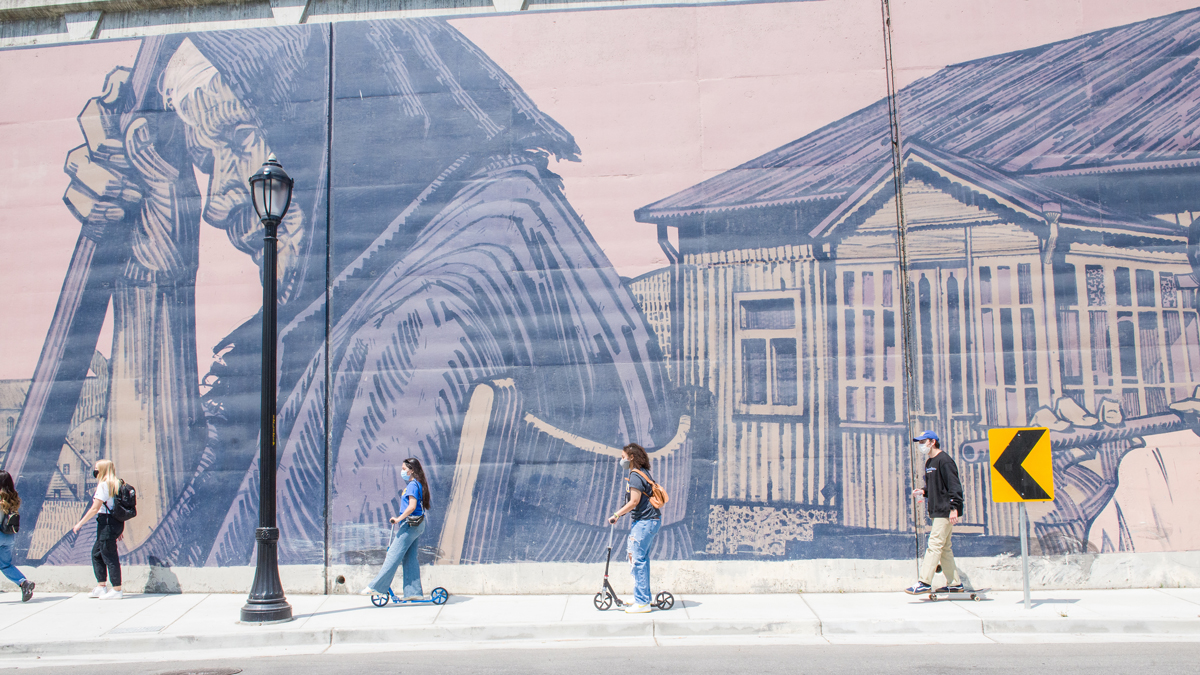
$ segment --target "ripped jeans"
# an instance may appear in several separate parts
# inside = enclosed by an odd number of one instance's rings
[[[650,588],[650,554],[654,540],[661,526],[661,519],[634,521],[627,540],[627,549],[631,566],[631,573],[634,579],[634,603],[640,605],[647,605],[651,603],[652,599]]]

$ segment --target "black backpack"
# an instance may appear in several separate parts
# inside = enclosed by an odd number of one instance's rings
[[[114,499],[114,505],[111,510],[111,514],[116,520],[124,522],[129,520],[136,516],[136,491],[134,487],[123,480],[121,480],[117,493]]]

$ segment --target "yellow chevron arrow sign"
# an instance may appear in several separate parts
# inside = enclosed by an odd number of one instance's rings
[[[992,500],[997,503],[1008,502],[1054,501],[1054,484],[1049,430],[1045,428],[1000,428],[988,430],[989,457],[991,468],[991,484]]]

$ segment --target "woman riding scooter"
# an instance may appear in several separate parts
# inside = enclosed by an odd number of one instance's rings
[[[649,460],[645,451],[640,445],[632,443],[623,448],[620,466],[630,472],[626,478],[629,497],[628,502],[608,519],[608,523],[613,524],[626,513],[632,513],[633,524],[627,539],[627,549],[635,584],[634,603],[626,608],[626,613],[647,613],[651,611],[649,556],[655,538],[661,526],[661,512],[650,503],[652,485],[649,475]]]
[[[422,600],[423,596],[419,567],[417,541],[426,529],[425,513],[431,503],[427,480],[420,461],[415,458],[408,458],[402,463],[401,476],[408,483],[401,499],[405,511],[389,520],[393,525],[400,523],[395,536],[388,549],[383,566],[377,577],[361,591],[360,595],[389,595],[390,587],[398,568],[403,565],[403,600]]]

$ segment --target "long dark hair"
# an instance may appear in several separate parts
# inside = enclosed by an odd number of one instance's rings
[[[430,493],[427,480],[420,461],[416,458],[411,457],[404,460],[403,464],[413,476],[422,485],[422,505],[425,510],[429,509],[431,504]]]
[[[638,469],[649,470],[650,464],[648,456],[643,447],[635,443],[631,443],[622,448],[630,457],[630,466],[634,469]]]
[[[18,511],[20,504],[20,499],[16,490],[14,482],[10,474],[6,471],[0,469],[0,511],[7,513],[14,513]]]

